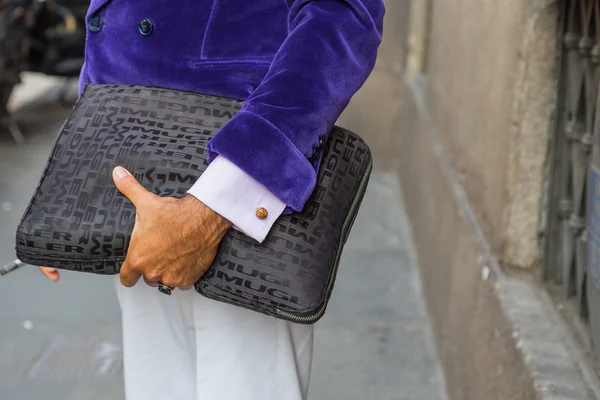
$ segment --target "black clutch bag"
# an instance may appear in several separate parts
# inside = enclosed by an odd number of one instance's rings
[[[125,166],[146,189],[161,196],[183,197],[207,166],[206,145],[213,135],[241,109],[242,101],[179,91],[139,86],[109,85],[87,85],[61,129],[37,188],[16,232],[16,255],[25,263],[98,274],[117,274],[125,258],[135,219],[135,209],[132,203],[117,190],[112,180],[112,169],[118,165]],[[297,323],[314,323],[323,315],[332,291],[342,251],[358,211],[370,177],[372,162],[369,148],[359,136],[335,126],[324,145],[316,187],[301,213],[281,215],[262,244],[231,228],[220,245],[216,259],[208,271],[195,285],[196,291],[203,296]]]

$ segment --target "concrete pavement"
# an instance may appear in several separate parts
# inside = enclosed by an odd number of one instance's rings
[[[347,399],[442,400],[446,399],[443,379],[421,293],[420,279],[397,183],[391,175],[375,171],[361,210],[343,256],[337,282],[327,315],[317,324],[314,363],[310,394],[311,400]],[[57,284],[49,282],[34,268],[26,268],[0,278],[0,400],[94,400],[123,399],[119,308],[113,290],[111,278],[63,272],[63,279]],[[8,133],[0,131],[0,263],[14,259],[14,231],[32,193],[48,156],[49,148],[70,109],[45,101],[37,101],[36,105],[20,111],[17,116],[28,142],[21,148],[13,144]],[[33,96],[27,92],[27,102]],[[36,89],[24,87],[23,91]]]

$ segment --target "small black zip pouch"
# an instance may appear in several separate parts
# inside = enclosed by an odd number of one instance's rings
[[[161,196],[182,197],[207,167],[206,143],[242,106],[242,101],[186,92],[141,86],[109,85],[87,85],[59,134],[37,188],[17,229],[16,242],[17,256],[25,263],[98,274],[117,274],[125,258],[135,220],[135,209],[132,203],[117,190],[112,180],[112,169],[118,165],[124,165],[146,189]],[[260,244],[232,228],[221,243],[214,263],[194,287],[203,296],[297,323],[313,323],[323,316],[332,291],[342,251],[365,192],[372,167],[370,150],[362,139],[350,131],[335,126],[325,142],[316,187],[302,212],[283,215],[276,221],[264,242]]]

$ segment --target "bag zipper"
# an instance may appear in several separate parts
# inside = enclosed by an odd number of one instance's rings
[[[326,289],[326,296],[323,305],[317,310],[315,314],[308,316],[298,316],[286,311],[275,309],[276,313],[281,316],[287,318],[293,322],[309,324],[319,319],[324,314],[328,301],[329,295],[335,279],[341,256],[343,247],[346,241],[352,221],[353,221],[357,210],[365,193],[367,184],[372,170],[372,161],[370,158],[368,164],[362,177],[359,186],[348,213],[343,223],[338,247],[334,259],[333,270],[330,276]]]

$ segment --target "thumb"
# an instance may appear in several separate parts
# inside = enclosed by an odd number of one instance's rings
[[[113,171],[113,179],[119,191],[124,195],[137,207],[145,200],[153,198],[154,195],[148,191],[134,178],[132,174],[123,167],[117,166]]]

